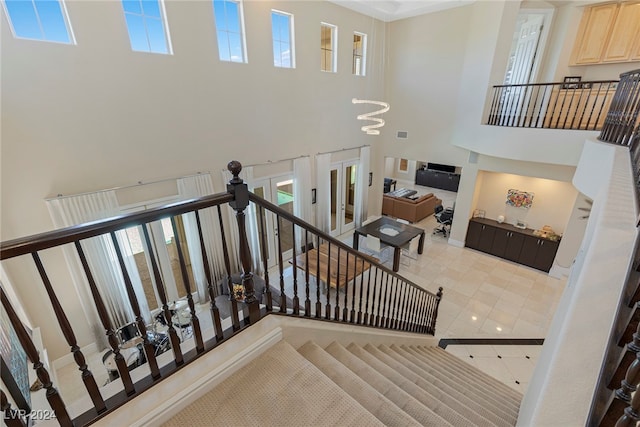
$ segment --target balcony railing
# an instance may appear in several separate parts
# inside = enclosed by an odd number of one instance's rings
[[[15,338],[12,342],[21,348],[33,365],[37,377],[45,389],[48,402],[61,426],[86,425],[114,410],[214,348],[244,328],[254,324],[267,314],[301,317],[344,324],[433,335],[442,289],[436,294],[427,291],[378,263],[375,259],[354,249],[252,193],[238,176],[242,167],[238,162],[231,162],[228,169],[235,175],[227,187],[229,191],[138,213],[90,223],[1,243],[0,260],[24,258],[40,281],[29,286],[44,286],[49,300],[39,302],[53,309],[62,334],[78,367],[91,406],[78,411],[70,410],[64,395],[53,382],[27,329],[21,322],[4,289],[0,287],[1,306],[7,317],[6,324]],[[91,300],[84,303],[95,307],[107,337],[120,381],[111,384],[121,388],[110,398],[98,385],[77,342],[74,327],[55,291],[56,281],[40,255],[44,250],[71,246],[80,261]],[[176,331],[186,325],[176,323],[166,292],[159,258],[155,257],[149,238],[151,223],[168,217],[174,227],[177,217],[194,213],[207,284],[208,314],[195,309],[190,280],[184,254],[186,242],[175,232],[175,241],[186,294],[185,306],[192,334],[186,338]],[[102,239],[114,249],[113,263],[118,263],[127,297],[120,303],[131,306],[135,318],[127,319],[139,333],[138,350],[146,370],[134,376],[122,353],[126,347],[117,336],[119,326],[109,314],[100,287],[105,285],[95,273],[88,245],[89,239]],[[150,266],[160,304],[160,320],[168,326],[166,347],[161,355],[152,330],[155,325],[146,325],[132,283],[116,233],[131,227],[139,227],[147,244]],[[276,253],[276,280],[270,280],[264,232],[258,234],[261,254],[252,254],[248,242],[247,227],[266,230],[266,220],[276,220],[279,229]],[[0,394],[1,408],[9,426],[27,426],[25,415],[31,412],[14,388],[8,391],[17,408],[12,408],[4,391]],[[219,244],[223,253],[224,280],[217,283],[208,266],[212,260],[207,254],[214,243]],[[209,242],[201,230],[200,217],[213,217],[221,226]],[[283,254],[282,235],[287,235],[293,243],[290,263]],[[234,210],[237,229],[222,214],[228,205]],[[256,212],[250,225],[244,211]],[[261,278],[254,270],[258,265],[265,271]],[[228,287],[228,296],[219,294],[221,287]],[[330,278],[323,291],[321,277]],[[15,380],[10,372],[3,371],[3,382],[6,374]],[[227,321],[231,325],[227,330],[222,327]],[[325,255],[332,261],[320,262]],[[291,268],[291,274],[284,274],[286,268]]]
[[[615,91],[618,84],[617,80],[546,83],[505,85],[499,85],[493,86],[492,101],[487,124],[496,126],[513,127],[560,129],[600,130],[603,127],[608,110],[614,98]]]

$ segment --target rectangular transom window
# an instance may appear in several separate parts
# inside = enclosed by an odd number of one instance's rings
[[[236,0],[213,0],[214,14],[217,36],[219,59],[222,61],[237,62],[247,62],[246,55],[246,43],[244,33],[244,29],[242,3]]]
[[[274,10],[271,11],[272,22],[273,54],[274,56],[274,66],[285,68],[295,68],[294,36],[293,15],[288,13]]]
[[[320,45],[321,53],[321,71],[336,72],[337,68],[337,48],[336,50],[337,42],[337,27],[333,25],[325,23],[321,23],[321,41]]]
[[[56,0],[5,0],[4,2],[6,12],[14,37],[28,39],[72,44],[76,44],[68,17],[65,5],[62,1]]]
[[[359,32],[354,32],[353,43],[353,55],[352,74],[359,76],[365,76],[366,66],[366,55],[367,35]]]
[[[136,51],[167,54],[171,54],[171,47],[163,0],[122,0],[123,9],[127,26],[132,50]]]

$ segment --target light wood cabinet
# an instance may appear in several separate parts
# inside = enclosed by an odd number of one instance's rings
[[[613,62],[626,61],[630,59],[635,44],[640,35],[640,2],[628,2],[620,5],[617,17],[603,57],[603,62]]]
[[[570,65],[581,65],[617,62],[639,61],[640,57],[637,44],[640,37],[640,1],[627,1],[620,3],[605,3],[586,7],[579,27],[571,58]]]
[[[618,5],[615,3],[606,4],[587,7],[584,12],[574,47],[572,58],[572,63],[576,65],[597,63],[600,62],[610,33],[611,33],[618,9]]]
[[[640,61],[640,34],[637,34],[636,37],[635,44],[635,48],[634,48],[631,56],[631,60],[634,61]]]
[[[615,89],[594,89],[587,88],[583,89],[557,89],[552,91],[545,115],[544,128],[560,128],[594,130],[600,130],[604,123],[610,105],[615,93]]]

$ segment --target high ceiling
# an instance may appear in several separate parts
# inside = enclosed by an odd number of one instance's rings
[[[328,0],[334,3],[358,12],[386,22],[393,21],[436,11],[468,5],[477,0]]]

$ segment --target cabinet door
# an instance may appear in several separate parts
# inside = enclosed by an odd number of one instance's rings
[[[438,173],[434,171],[430,170],[426,170],[426,186],[437,188]]]
[[[633,61],[640,61],[640,31],[636,36],[635,45],[630,58]]]
[[[427,186],[427,171],[423,170],[417,170],[416,173],[416,179],[415,184],[420,185]]]
[[[496,229],[492,243],[490,252],[491,254],[499,257],[504,258],[509,238],[509,231],[501,229]]]
[[[453,174],[452,177],[452,182],[451,180],[452,187],[451,191],[457,192],[459,187],[460,179],[460,174]]]
[[[483,225],[473,221],[469,221],[466,239],[465,242],[465,246],[475,249],[478,249],[481,234]]]
[[[640,31],[640,2],[634,1],[632,2],[626,2],[621,4],[607,46],[606,50],[602,59],[603,62],[615,62],[628,61],[631,57],[635,42]]]
[[[550,240],[539,239],[539,241],[537,253],[534,268],[548,272],[551,268],[553,264],[559,244],[558,242],[548,241]]]
[[[615,3],[609,3],[607,4],[597,5],[586,8],[582,18],[572,53],[571,65],[575,65],[597,63],[601,61],[603,54],[615,21],[619,6]]]
[[[490,226],[486,225],[482,225],[482,229],[477,249],[487,253],[491,253],[491,249],[493,244],[494,236],[496,231],[495,227]]]
[[[524,238],[522,249],[518,258],[518,262],[524,265],[531,267],[535,267],[536,263],[536,259],[539,243],[539,239],[531,236],[523,236]]]
[[[518,262],[523,245],[525,236],[519,233],[513,232],[509,232],[509,239],[508,239],[505,251],[504,258],[513,261]]]

